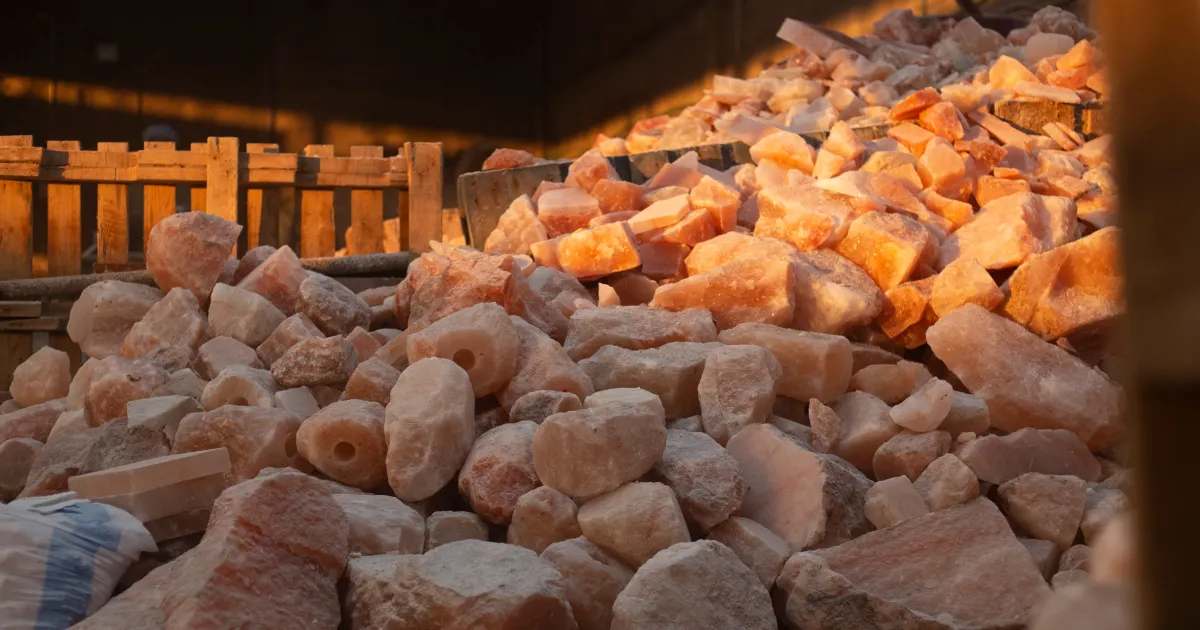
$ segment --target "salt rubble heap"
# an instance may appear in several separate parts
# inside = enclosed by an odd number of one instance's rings
[[[438,245],[412,263],[402,284],[355,294],[334,280],[303,270],[291,249],[259,248],[231,261],[239,227],[204,213],[174,214],[150,232],[149,265],[159,288],[104,281],[87,289],[72,310],[69,332],[91,357],[73,376],[64,354],[41,350],[14,374],[14,400],[0,419],[0,487],[6,500],[78,488],[140,512],[162,545],[127,573],[124,590],[77,627],[466,628],[1115,628],[1131,617],[1131,530],[1120,387],[1106,374],[1115,366],[1108,330],[1122,308],[1115,226],[1083,207],[1113,207],[1104,139],[1066,147],[1051,137],[1022,135],[953,100],[944,89],[915,91],[890,106],[900,123],[887,140],[861,143],[840,120],[817,152],[791,131],[776,131],[753,145],[757,164],[718,174],[685,156],[644,187],[618,182],[598,153],[579,159],[566,183],[516,201],[484,252]],[[162,488],[200,486],[186,501]],[[1063,194],[1062,181],[1087,183],[1086,192]],[[835,50],[805,53],[828,65]]]

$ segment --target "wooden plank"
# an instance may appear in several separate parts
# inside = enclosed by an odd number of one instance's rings
[[[13,373],[17,367],[33,354],[33,340],[31,335],[27,333],[0,333],[0,390],[7,390],[11,384]]]
[[[48,274],[54,276],[79,274],[82,268],[81,233],[81,188],[79,184],[69,184],[49,183],[47,189],[48,233],[47,240]],[[64,151],[79,151],[80,145],[79,141],[48,141],[47,150]]]
[[[237,138],[227,137],[218,138],[210,136],[208,143],[207,177],[205,211],[230,221],[238,222],[238,158],[239,142]]]
[[[0,184],[0,279],[17,279],[32,277],[32,183],[28,182],[3,180]]]
[[[350,237],[346,243],[350,255],[383,252],[383,190],[356,189],[351,191],[351,224]],[[383,158],[383,146],[352,146],[351,151],[351,158]]]
[[[409,241],[412,251],[425,252],[430,250],[429,241],[440,242],[442,234],[441,212],[443,205],[443,151],[441,143],[405,143],[405,153],[407,157],[409,190],[408,219]]]
[[[192,186],[190,192],[191,211],[196,212],[202,212],[206,211],[207,192],[204,186]],[[204,143],[191,143],[190,148],[191,152],[207,154],[208,146],[206,142]],[[206,178],[207,176],[207,165],[206,167]]]
[[[301,258],[312,258],[333,256],[336,248],[336,239],[334,215],[334,194],[332,190],[305,189],[300,192],[300,236]],[[333,157],[333,145],[308,145],[301,155],[305,158]]]
[[[247,248],[252,249],[261,245],[277,246],[279,242],[279,195],[276,186],[268,189],[256,188],[247,190],[247,216],[246,220]],[[278,144],[254,143],[247,143],[245,150],[246,164],[250,164],[252,158],[277,154],[279,149]]]
[[[32,135],[4,135],[0,137],[0,146],[7,147],[22,147],[31,148],[33,145],[33,139]]]
[[[533,194],[542,181],[563,182],[562,170],[557,162],[501,171],[490,171],[464,174],[458,178],[457,191],[459,207],[467,218],[469,242],[475,247],[481,249],[487,237],[494,229],[500,217],[514,199],[523,194]]]
[[[42,312],[42,303],[39,301],[0,301],[0,318],[28,318],[41,316]]]
[[[24,332],[41,331],[66,331],[66,320],[61,318],[53,317],[37,317],[39,318],[21,319],[0,319],[0,331],[20,331]]]
[[[167,217],[175,213],[176,207],[175,192],[175,185],[156,185],[148,184],[143,187],[143,250],[148,246],[150,232],[154,226]],[[184,152],[175,152],[175,142],[145,142],[144,149],[139,156],[139,172],[147,153],[158,154],[165,152],[178,153],[182,155],[189,155]]]
[[[128,193],[126,184],[97,184],[97,264],[104,265],[114,264],[121,265],[128,263]],[[127,143],[98,143],[97,152],[101,154],[121,154],[128,153]]]

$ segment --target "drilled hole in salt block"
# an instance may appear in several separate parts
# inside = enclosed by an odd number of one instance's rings
[[[285,457],[291,459],[297,455],[297,447],[295,434],[289,436],[285,442],[284,449],[285,447]]]
[[[475,366],[475,355],[468,349],[464,348],[456,352],[453,356],[452,360],[465,370],[469,371]]]
[[[339,442],[335,447],[333,453],[334,457],[342,461],[347,461],[353,459],[356,453],[356,449],[353,444],[346,442]]]

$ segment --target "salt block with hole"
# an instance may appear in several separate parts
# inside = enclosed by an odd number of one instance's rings
[[[296,435],[296,443],[301,455],[318,470],[341,483],[366,490],[378,489],[386,480],[385,462],[387,447],[384,434],[384,406],[374,401],[345,400],[331,404],[303,421]]]

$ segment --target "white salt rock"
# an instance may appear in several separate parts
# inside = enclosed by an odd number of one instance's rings
[[[907,477],[900,476],[885,479],[875,483],[866,493],[864,511],[867,518],[879,530],[928,514],[929,510],[921,496]]]
[[[932,431],[938,427],[949,413],[953,388],[949,383],[940,379],[932,379],[915,391],[905,400],[891,409],[890,416],[897,425],[916,432]]]
[[[1025,46],[1024,62],[1032,67],[1044,58],[1062,55],[1071,50],[1075,45],[1075,41],[1071,36],[1055,33],[1038,33],[1029,38]]]
[[[546,229],[538,219],[533,201],[526,195],[521,195],[510,204],[508,208],[500,217],[496,227],[488,237],[483,249],[486,254],[527,254],[533,243],[549,239]]]
[[[865,392],[854,391],[846,393],[833,404],[832,409],[840,419],[841,431],[832,453],[844,459],[864,473],[872,473],[874,456],[879,447],[901,431],[901,427],[895,424],[890,417],[890,407],[880,399]]]
[[[470,512],[456,511],[439,511],[431,514],[426,518],[425,541],[425,552],[456,542],[473,540],[484,541],[488,540],[488,532],[486,523],[476,515]]]
[[[369,494],[335,494],[331,496],[345,514],[349,522],[348,551],[366,556],[385,554],[422,554],[425,538],[425,522],[419,513],[395,497]]]
[[[150,308],[163,298],[163,293],[154,287],[117,281],[102,281],[86,287],[72,306],[67,326],[67,333],[73,341],[79,344],[83,353],[90,357],[100,359],[120,354],[122,343],[132,327],[143,318]]]
[[[771,589],[784,563],[791,554],[787,543],[760,524],[750,519],[738,516],[733,516],[713,528],[708,535],[708,539],[724,544],[734,552],[744,565],[749,567],[766,589]]]
[[[308,418],[321,409],[309,387],[302,387],[280,390],[275,393],[275,407],[291,412],[303,420]]]
[[[22,407],[28,407],[68,396],[71,379],[69,354],[47,346],[40,349],[14,369],[9,389],[14,401]]]
[[[921,474],[913,485],[932,511],[940,510],[972,500],[980,495],[979,481],[971,470],[960,458],[953,454],[945,454],[932,462]]]
[[[259,369],[264,367],[260,361],[255,350],[235,338],[224,336],[218,336],[205,342],[199,349],[193,365],[201,378],[212,380],[226,368],[232,365],[242,365]]]
[[[720,348],[709,354],[698,387],[702,421],[706,433],[720,444],[724,444],[739,431],[752,424],[766,422],[774,404],[777,385],[783,374],[779,361],[765,348],[753,345],[733,345]]]
[[[699,433],[684,431],[668,431],[666,446],[661,458],[651,471],[651,478],[664,483],[674,491],[686,520],[693,531],[703,532],[726,520],[741,504],[745,491],[745,483],[737,461],[709,436]]]
[[[627,404],[640,406],[652,413],[665,413],[661,400],[656,394],[640,388],[615,388],[596,392],[586,397],[583,402],[583,408],[591,408],[611,404]]]

